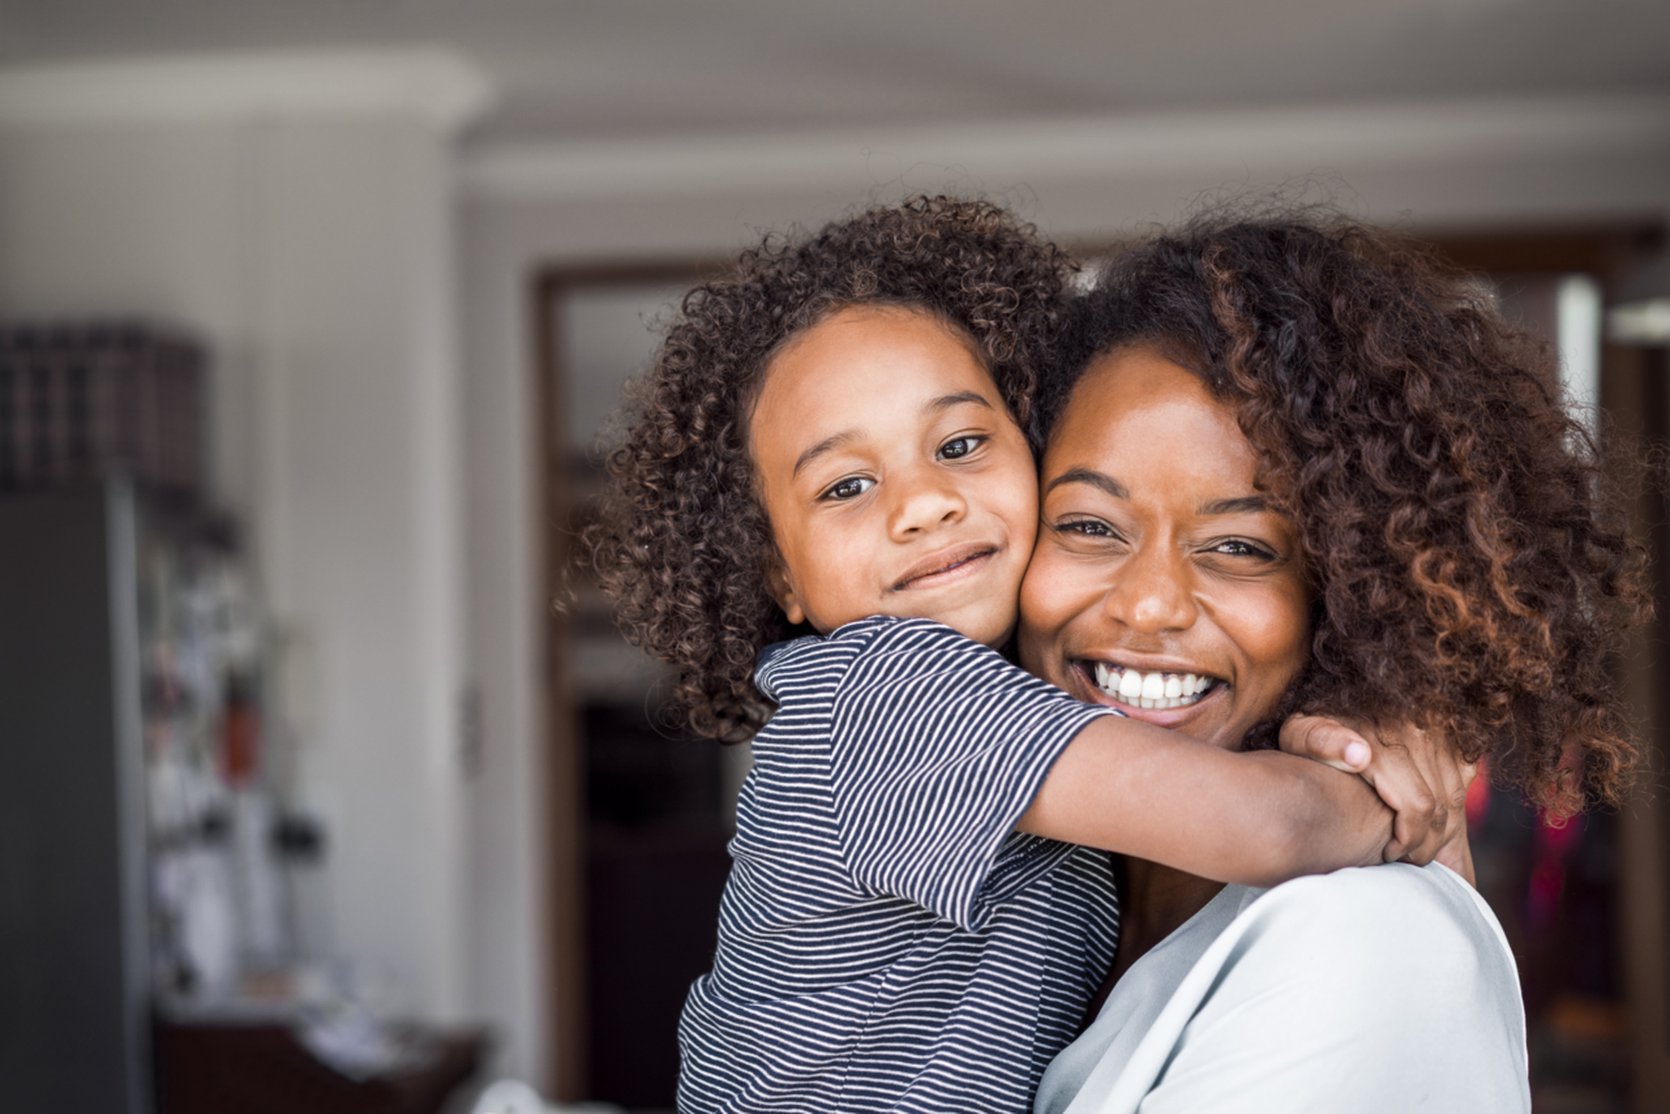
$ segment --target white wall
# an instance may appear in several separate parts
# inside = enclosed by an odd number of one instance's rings
[[[295,729],[297,797],[325,821],[329,849],[315,908],[300,910],[310,954],[354,957],[386,975],[399,1003],[416,1016],[449,1019],[473,1013],[468,971],[469,915],[463,892],[465,787],[457,750],[463,645],[451,127],[423,105],[357,103],[344,112],[316,102],[297,114],[272,101],[242,112],[235,64],[185,103],[125,120],[69,114],[0,119],[0,313],[9,318],[141,315],[190,329],[208,342],[213,362],[211,481],[215,496],[251,527],[251,553],[278,632],[309,650],[293,673],[312,683],[280,695],[275,726]],[[107,118],[170,83],[177,71],[163,66],[142,75],[82,72],[74,83]],[[294,75],[317,102],[321,75],[305,67]],[[0,94],[18,91],[0,74]]]
[[[259,370],[258,420],[265,436],[255,512],[265,588],[276,617],[309,645],[312,695],[303,715],[300,786],[325,820],[332,839],[328,918],[337,952],[381,963],[423,1016],[458,1016],[466,1010],[466,908],[462,899],[463,771],[458,750],[462,669],[461,556],[448,148],[420,124],[312,125],[267,138],[269,260],[263,299],[268,358]]]

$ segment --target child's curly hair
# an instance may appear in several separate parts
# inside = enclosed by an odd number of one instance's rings
[[[749,452],[749,420],[767,365],[788,339],[840,309],[863,303],[921,308],[969,334],[1018,422],[1027,424],[1039,355],[1058,329],[1069,259],[1002,208],[983,201],[918,196],[900,205],[872,209],[802,239],[769,236],[724,274],[689,291],[648,372],[629,389],[630,421],[624,442],[606,455],[610,484],[599,521],[582,532],[582,552],[616,605],[617,619],[628,639],[679,670],[674,696],[697,733],[730,741],[745,739],[765,721],[767,709],[751,678],[761,648],[794,633],[766,588],[766,571],[775,543],[759,499]]]
[[[1489,755],[1495,774],[1561,815],[1596,799],[1616,804],[1635,754],[1624,724],[1610,660],[1626,627],[1644,617],[1643,551],[1630,539],[1587,430],[1561,406],[1552,354],[1502,318],[1486,289],[1411,242],[1349,223],[1288,217],[1242,220],[1217,216],[1141,244],[1109,262],[1094,290],[1077,301],[1038,404],[1045,427],[1062,411],[1081,372],[1101,353],[1146,344],[1197,373],[1237,411],[1240,426],[1261,458],[1261,483],[1298,524],[1316,600],[1310,663],[1276,715],[1303,708],[1397,720],[1423,716],[1470,761]]]

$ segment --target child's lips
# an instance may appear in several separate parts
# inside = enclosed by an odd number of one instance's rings
[[[928,555],[908,568],[892,587],[893,592],[935,587],[971,574],[984,564],[986,560],[998,552],[998,548],[988,543],[967,543],[939,550]]]

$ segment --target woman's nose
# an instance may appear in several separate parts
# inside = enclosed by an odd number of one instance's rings
[[[1184,559],[1164,546],[1153,546],[1140,549],[1120,564],[1106,598],[1106,609],[1120,622],[1136,631],[1151,633],[1187,629],[1197,618],[1197,610]]]
[[[893,479],[894,493],[888,529],[894,538],[901,539],[963,519],[967,509],[966,499],[949,477],[930,472],[926,474],[896,475]]]

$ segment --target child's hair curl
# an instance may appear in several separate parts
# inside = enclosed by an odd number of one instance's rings
[[[583,531],[581,550],[616,609],[617,621],[629,640],[678,670],[674,696],[695,732],[733,742],[749,737],[769,714],[751,676],[761,648],[794,634],[766,587],[766,572],[775,544],[759,498],[749,451],[749,420],[766,368],[788,339],[843,308],[864,304],[896,305],[932,313],[970,336],[1018,423],[1027,425],[1039,358],[1057,330],[1069,260],[1004,209],[988,202],[919,196],[900,205],[872,209],[804,238],[769,236],[725,273],[688,292],[648,372],[631,386],[625,441],[606,454],[609,485],[600,520]]]
[[[1617,802],[1634,756],[1612,670],[1622,631],[1646,614],[1642,549],[1631,540],[1589,431],[1563,408],[1551,351],[1505,321],[1485,288],[1412,242],[1344,221],[1286,217],[1239,219],[1218,215],[1136,246],[1108,263],[1095,289],[1078,300],[1038,404],[1046,428],[1059,415],[1084,369],[1100,354],[1142,344],[1195,371],[1231,406],[1261,461],[1261,482],[1298,523],[1316,599],[1311,662],[1277,714],[1300,709],[1401,720],[1424,718],[1470,760],[1489,756],[1496,774],[1558,814],[1592,801]]]

